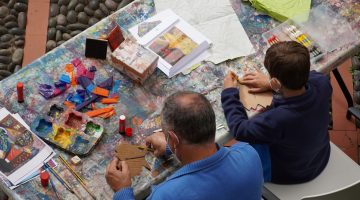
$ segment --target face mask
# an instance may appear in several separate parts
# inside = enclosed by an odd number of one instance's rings
[[[282,86],[280,82],[277,78],[272,78],[269,80],[269,84],[271,88],[271,89],[277,93],[281,93],[280,92]]]

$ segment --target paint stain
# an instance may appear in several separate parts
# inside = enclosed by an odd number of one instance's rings
[[[68,146],[72,143],[71,138],[71,133],[70,131],[65,129],[62,127],[58,127],[56,131],[56,135],[54,136],[54,140],[63,148],[68,148]]]
[[[140,126],[143,122],[144,121],[140,118],[135,116],[135,117],[132,118],[132,124],[136,126]]]
[[[80,129],[82,124],[83,124],[82,120],[83,120],[82,116],[76,114],[72,112],[73,113],[70,113],[67,120],[66,120],[65,124],[70,127],[78,130],[79,129]]]
[[[70,147],[70,151],[71,151],[78,154],[83,154],[88,151],[88,149],[92,146],[88,140],[84,139],[80,136],[76,136],[74,144]]]
[[[46,114],[51,117],[57,118],[57,117],[60,113],[64,112],[64,108],[61,108],[63,107],[56,105],[58,104],[53,104],[50,108],[49,112]]]
[[[90,121],[90,122],[87,123],[86,126],[84,133],[91,136],[95,134],[95,133],[100,131],[101,128],[100,125],[94,123]]]
[[[52,123],[47,121],[48,120],[42,119],[40,119],[37,127],[35,128],[36,132],[37,132],[41,135],[46,135],[51,132],[52,132]]]

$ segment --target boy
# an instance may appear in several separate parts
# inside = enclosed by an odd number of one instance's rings
[[[275,91],[270,109],[249,119],[243,106],[239,99],[239,92],[236,87],[237,83],[236,75],[231,71],[224,79],[224,89],[221,95],[222,104],[227,122],[231,133],[236,139],[254,144],[262,160],[265,181],[269,181],[280,184],[291,184],[302,183],[313,179],[320,174],[327,164],[330,153],[330,147],[328,131],[329,117],[329,102],[332,92],[332,88],[327,77],[315,71],[310,71],[310,58],[308,49],[297,42],[281,42],[270,47],[266,53],[264,64],[270,75],[270,80],[264,75],[258,72],[245,74],[241,83],[253,88],[248,92],[259,92],[270,90]]]

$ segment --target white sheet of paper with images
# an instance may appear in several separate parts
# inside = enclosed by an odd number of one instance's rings
[[[51,155],[54,155],[52,149],[34,134],[30,130],[28,126],[22,122],[16,119],[14,115],[10,114],[10,112],[4,108],[0,110],[0,135],[2,145],[1,146],[1,161],[2,163],[0,171],[12,184],[16,185],[26,178],[29,175],[40,168],[44,161],[48,160]]]
[[[254,48],[249,39],[236,14],[233,9],[229,0],[154,0],[155,2],[156,11],[160,12],[166,9],[170,9],[172,10],[186,21],[211,40],[213,44],[210,50],[210,56],[204,60],[207,60],[217,64],[227,60],[249,55],[255,52]]]
[[[209,48],[212,42],[205,36],[176,14],[172,10],[168,9],[161,12],[141,23],[129,29],[129,31],[139,43],[143,45],[155,53],[160,56],[158,67],[170,78],[175,75],[193,65],[195,60],[201,62],[208,54]],[[139,26],[144,23],[154,22],[161,21],[161,23],[156,26],[144,35],[139,34]]]

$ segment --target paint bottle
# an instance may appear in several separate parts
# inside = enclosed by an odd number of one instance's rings
[[[18,102],[20,103],[24,102],[24,97],[23,90],[24,86],[22,82],[18,82],[16,87],[17,87]]]
[[[44,171],[40,173],[41,184],[43,187],[47,187],[49,182],[49,178],[50,176],[48,172],[46,171]]]
[[[121,115],[119,118],[119,133],[121,134],[125,134],[126,123],[126,119],[125,115]]]
[[[127,137],[131,137],[132,135],[132,129],[133,128],[130,127],[126,128],[125,134]]]

